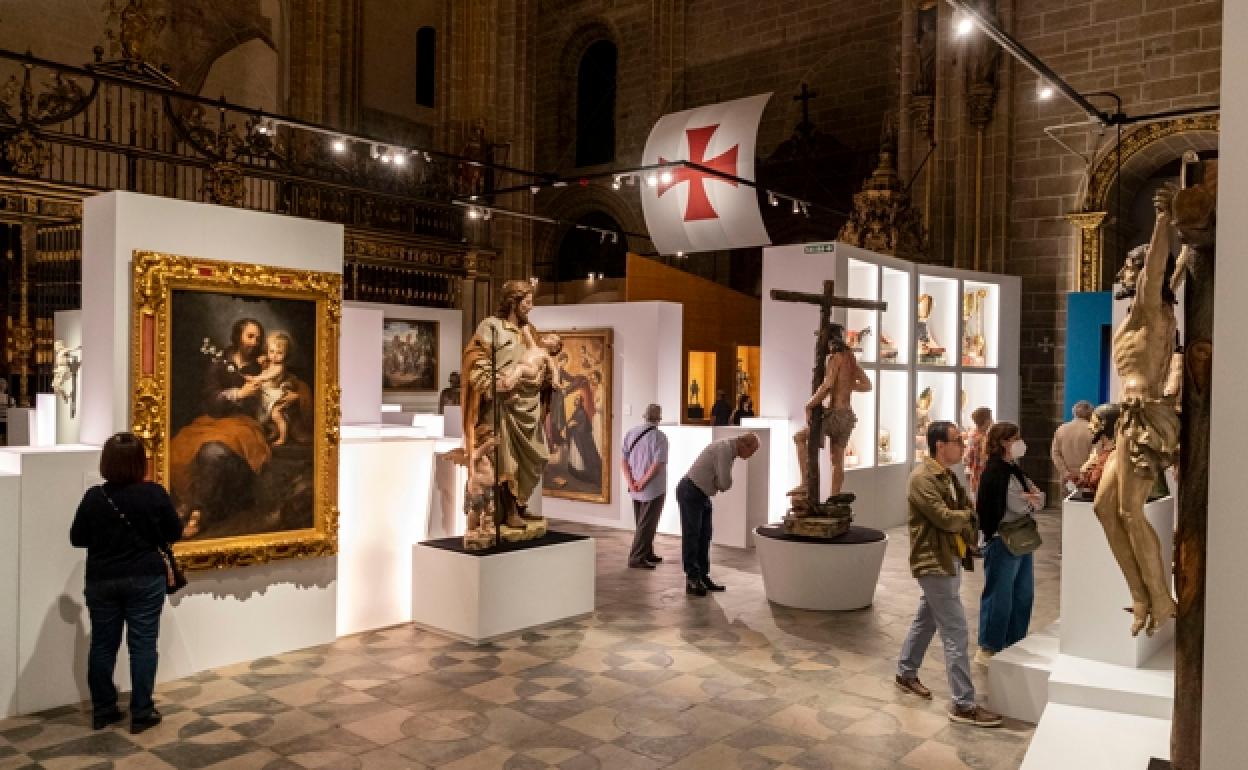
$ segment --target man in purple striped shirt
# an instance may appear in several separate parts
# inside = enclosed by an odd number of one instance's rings
[[[635,427],[626,434],[622,443],[622,470],[633,502],[636,524],[635,534],[627,563],[630,568],[653,569],[662,559],[653,552],[653,541],[665,499],[667,481],[668,439],[658,428],[661,418],[661,406],[651,403],[645,410],[643,424]]]

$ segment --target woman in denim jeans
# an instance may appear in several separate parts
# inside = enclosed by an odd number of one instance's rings
[[[125,715],[118,707],[113,675],[124,626],[127,634],[131,674],[131,733],[138,734],[162,721],[152,699],[157,663],[157,640],[160,616],[166,596],[167,566],[156,545],[179,540],[183,528],[164,487],[143,480],[146,470],[146,454],[142,443],[131,433],[117,433],[104,444],[99,470],[106,483],[88,490],[79,505],[70,532],[71,545],[87,549],[84,595],[92,624],[87,676],[93,704],[93,726],[97,730],[122,720]]]
[[[998,422],[989,429],[984,443],[987,460],[979,484],[976,506],[980,529],[984,539],[984,581],[979,621],[979,649],[974,659],[982,666],[996,653],[1023,639],[1027,633],[1031,617],[1034,593],[1033,556],[1029,553],[1018,557],[1009,552],[997,531],[1002,523],[1016,520],[1044,508],[1044,495],[1026,476],[1016,462],[1025,454],[1026,446],[1016,425],[1008,422]]]

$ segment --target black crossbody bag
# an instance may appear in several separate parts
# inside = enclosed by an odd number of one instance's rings
[[[180,568],[169,544],[153,544],[138,531],[107,493],[101,484],[99,490],[119,517],[131,530],[140,541],[153,547],[156,552],[160,555],[165,565],[166,575],[166,593],[172,595],[186,586],[188,582],[184,574]]]

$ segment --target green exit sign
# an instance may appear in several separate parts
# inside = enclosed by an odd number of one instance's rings
[[[833,253],[835,250],[835,243],[824,243],[822,244],[813,244],[804,246],[804,251],[806,254],[829,253]]]

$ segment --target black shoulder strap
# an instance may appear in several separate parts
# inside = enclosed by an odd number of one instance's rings
[[[158,551],[161,551],[161,546],[152,543],[150,539],[144,536],[139,530],[119,508],[101,484],[96,486],[100,492],[122,521],[129,527],[132,532],[143,544],[153,548]]]
[[[625,448],[625,454],[629,454],[641,440],[643,438],[652,431],[656,430],[657,426],[655,425],[649,425],[646,429],[639,434],[629,446]]]

